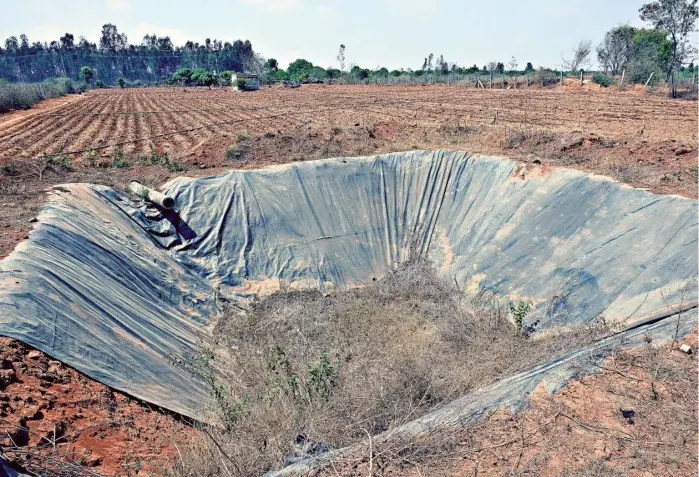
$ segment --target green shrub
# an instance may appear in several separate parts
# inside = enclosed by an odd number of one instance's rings
[[[593,74],[592,81],[597,84],[598,84],[603,87],[607,87],[613,84],[613,80],[609,77],[603,73],[599,72],[597,72]]]
[[[149,156],[148,158],[151,164],[168,164],[169,162],[168,152],[164,151],[162,154],[158,154],[158,153],[155,149],[151,147]]]
[[[517,331],[521,333],[523,329],[523,325],[525,317],[531,311],[532,302],[526,302],[520,301],[516,307],[513,302],[509,302],[509,308],[513,316],[517,330]]]
[[[339,380],[339,372],[335,364],[334,366],[328,357],[328,350],[325,348],[321,348],[317,362],[309,363],[307,369],[307,378],[309,390],[309,395],[313,397],[318,397],[324,400],[328,399],[332,390],[337,384]]]
[[[176,161],[172,161],[174,162],[167,162],[167,169],[171,172],[183,172],[187,170],[185,166],[180,163]]]
[[[232,145],[225,151],[225,159],[229,161],[237,161],[244,160],[247,152],[246,148],[238,145]]]
[[[10,161],[10,163],[0,166],[0,170],[3,174],[8,175],[14,175],[16,172],[16,167],[14,163]]]
[[[86,151],[86,158],[90,164],[90,166],[95,167],[97,164],[98,155],[97,154],[93,149],[92,147],[88,147]]]
[[[0,84],[0,113],[12,110],[27,109],[41,100],[58,97],[78,91],[85,83],[77,83],[67,78],[53,78],[40,83],[6,83]]]
[[[627,75],[628,79],[631,84],[645,84],[650,77],[649,85],[656,85],[664,76],[663,71],[654,62],[645,60],[631,61],[627,67]],[[653,75],[651,79],[651,74]]]
[[[125,160],[123,148],[117,147],[119,146],[114,146],[112,153],[112,165],[117,168],[128,168],[131,164]]]
[[[94,76],[94,70],[91,68],[87,66],[82,66],[79,73],[80,77],[87,83],[91,82]]]

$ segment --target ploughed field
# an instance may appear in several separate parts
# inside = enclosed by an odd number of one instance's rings
[[[78,162],[86,153],[71,154],[89,149],[106,152],[119,143],[127,154],[148,153],[151,147],[185,160],[193,160],[201,153],[208,157],[210,148],[233,143],[237,133],[288,135],[303,126],[312,130],[335,127],[335,136],[348,133],[347,128],[377,128],[368,138],[377,142],[398,139],[418,141],[418,146],[441,146],[430,133],[432,129],[452,126],[523,130],[528,129],[555,132],[591,134],[601,137],[603,141],[643,141],[654,144],[675,140],[691,147],[696,146],[697,136],[696,102],[674,100],[637,90],[551,89],[490,90],[445,86],[304,86],[298,89],[272,88],[250,93],[239,93],[229,88],[150,88],[95,90],[83,95],[58,99],[28,111],[11,113],[0,118],[0,156],[4,162],[15,157],[37,157],[47,154],[67,153]],[[206,161],[210,165],[222,165],[223,156],[219,160]],[[506,146],[495,142],[490,149]]]

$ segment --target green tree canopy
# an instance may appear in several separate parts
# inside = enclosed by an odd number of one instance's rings
[[[87,66],[82,66],[80,69],[80,76],[85,82],[89,84],[91,83],[94,76],[94,70],[91,68]]]

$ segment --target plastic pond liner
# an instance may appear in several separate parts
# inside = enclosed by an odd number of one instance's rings
[[[597,316],[631,329],[696,305],[697,290],[691,283],[697,276],[697,201],[681,197],[657,195],[604,178],[572,170],[519,165],[509,160],[453,151],[414,151],[368,157],[339,158],[282,165],[258,170],[232,171],[211,177],[174,179],[161,191],[176,202],[173,210],[160,209],[139,198],[98,185],[68,184],[54,187],[33,231],[0,265],[0,334],[19,339],[101,382],[143,400],[196,419],[210,396],[207,386],[176,362],[193,355],[211,336],[221,297],[239,303],[281,287],[333,289],[361,286],[415,252],[432,259],[441,273],[453,277],[467,295],[486,288],[511,301],[531,301],[534,307],[524,323],[538,332],[593,321]],[[520,391],[533,389],[555,362],[516,377]],[[508,402],[515,387],[487,392],[491,403]]]

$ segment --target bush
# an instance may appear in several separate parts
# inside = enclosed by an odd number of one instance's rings
[[[25,109],[42,100],[61,96],[82,90],[83,83],[77,83],[67,78],[55,78],[39,83],[10,83],[0,84],[0,112],[6,112],[12,110]]]
[[[245,159],[247,152],[247,148],[243,146],[237,145],[231,145],[226,151],[225,155],[225,159],[229,161],[241,161]]]
[[[609,77],[603,73],[599,72],[597,72],[593,74],[592,81],[597,84],[598,84],[603,87],[607,87],[611,85],[614,81]]]
[[[549,86],[553,86],[559,83],[560,77],[555,71],[541,69],[534,74],[534,83],[539,85],[543,87]]]
[[[657,65],[657,64],[651,61],[638,60],[638,61],[631,61],[627,67],[627,73],[628,79],[631,84],[645,84],[650,77],[652,72],[653,76],[648,85],[656,85],[664,76],[663,72]]]

